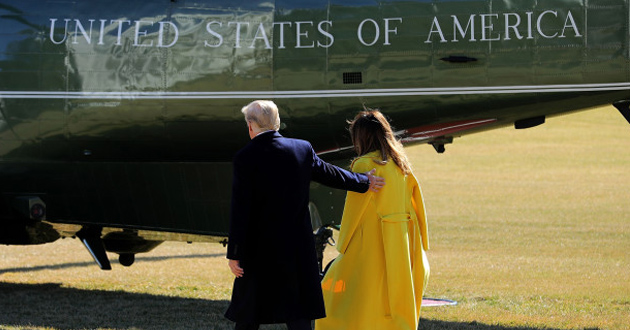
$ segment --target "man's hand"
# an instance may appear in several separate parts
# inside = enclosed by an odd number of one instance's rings
[[[244,271],[243,270],[240,266],[240,264],[238,260],[229,260],[229,262],[228,264],[233,274],[237,277],[241,277],[244,275]]]
[[[372,169],[371,171],[364,173],[368,176],[369,182],[369,190],[373,191],[374,192],[378,192],[385,184],[385,179],[381,177],[373,176],[376,171],[376,169]]]

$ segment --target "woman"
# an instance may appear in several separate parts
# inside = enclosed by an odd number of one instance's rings
[[[340,254],[331,265],[322,282],[327,318],[316,320],[316,330],[337,330],[394,329],[417,330],[420,308],[429,273],[429,266],[425,251],[429,248],[424,206],[420,189],[401,144],[394,136],[392,129],[384,116],[377,110],[368,110],[358,114],[350,124],[350,131],[355,150],[359,156],[352,162],[352,172],[365,172],[376,167],[376,175],[384,177],[387,183],[378,193],[371,192],[360,194],[351,192],[347,194],[337,247]]]

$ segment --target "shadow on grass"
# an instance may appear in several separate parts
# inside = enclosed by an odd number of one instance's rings
[[[223,314],[228,305],[228,301],[217,301],[187,298],[162,296],[115,291],[87,290],[60,287],[60,284],[51,283],[43,284],[20,284],[0,282],[0,329],[10,326],[26,329],[37,327],[57,329],[154,329],[158,330],[197,329],[213,329],[222,330],[232,329],[232,323],[224,319]]]
[[[233,329],[233,324],[224,318],[223,314],[228,305],[228,301],[222,300],[218,301],[188,298],[151,295],[119,291],[115,292],[66,288],[54,283],[40,284],[20,284],[0,282],[0,328],[13,327],[20,329],[31,329],[35,327],[70,330],[87,329],[99,329],[172,330],[185,329],[189,330],[204,329],[226,330]],[[419,330],[533,330],[536,328],[495,326],[476,323],[449,322],[421,319]],[[287,329],[282,325],[261,326],[261,329]]]
[[[29,267],[9,268],[0,269],[0,275],[7,273],[21,273],[48,270],[56,270],[72,268],[79,268],[83,267],[98,266],[95,262],[91,261],[89,262],[81,262],[57,264],[45,265]],[[214,254],[203,254],[181,255],[170,256],[136,257],[136,262],[152,262],[179,259],[209,258],[225,256],[224,252]]]
[[[432,320],[427,320],[421,318],[418,330],[561,330],[554,328],[543,328],[521,327],[512,327],[496,325],[489,325],[476,322],[451,322]],[[597,328],[590,328],[584,329],[580,328],[574,330],[600,330]]]

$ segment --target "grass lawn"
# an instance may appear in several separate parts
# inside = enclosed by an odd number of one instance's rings
[[[630,126],[612,106],[594,110],[550,119],[547,124],[521,132],[508,128],[457,139],[443,155],[436,156],[429,148],[415,147],[408,150],[422,185],[430,221],[432,277],[426,295],[456,300],[461,303],[455,308],[424,309],[422,317],[432,321],[471,322],[502,326],[565,329],[630,329],[630,203],[626,203],[630,195]]]
[[[431,246],[429,253],[432,274],[426,296],[456,300],[457,306],[423,308],[420,329],[467,330],[593,329],[620,330],[630,329],[630,202],[630,126],[613,107],[605,107],[566,116],[548,119],[545,125],[521,131],[506,128],[456,139],[444,154],[438,154],[429,146],[419,145],[407,149],[423,189],[429,219]],[[43,246],[0,246],[0,329],[232,329],[233,325],[222,317],[230,297],[232,277],[224,257],[225,250],[220,244],[190,244],[170,242],[145,255],[138,255],[133,267],[125,268],[114,262],[112,271],[101,271],[78,240],[67,239]],[[280,326],[266,326],[261,329],[285,329]],[[334,257],[334,249],[328,248],[328,258]]]

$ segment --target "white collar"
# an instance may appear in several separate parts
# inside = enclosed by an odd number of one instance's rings
[[[256,134],[255,138],[256,137],[260,135],[268,132],[274,131],[276,130],[265,130],[267,131],[263,131],[257,134]]]

